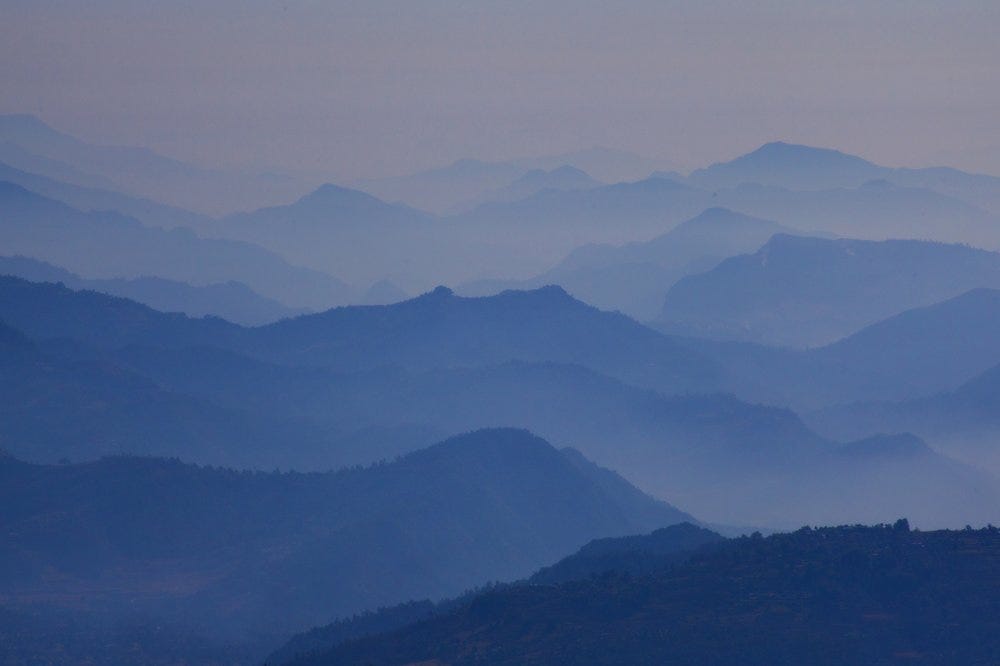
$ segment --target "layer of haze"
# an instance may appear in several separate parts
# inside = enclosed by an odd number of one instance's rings
[[[466,157],[501,159],[572,151],[598,145],[632,151],[661,161],[664,167],[690,168],[733,156],[775,139],[835,147],[889,165],[945,165],[1000,174],[1000,141],[993,130],[1000,111],[1000,2],[794,2],[645,2],[616,3],[569,1],[472,3],[453,0],[426,2],[167,2],[102,0],[87,3],[0,1],[0,113],[33,113],[58,128],[92,141],[147,146],[169,155],[206,164],[280,169],[345,179],[404,173]]]

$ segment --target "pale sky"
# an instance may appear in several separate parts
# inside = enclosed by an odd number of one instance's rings
[[[268,166],[319,173],[342,180],[407,172],[467,157],[502,159],[566,152],[598,145],[628,150],[686,169],[729,158],[775,138],[837,148],[892,166],[944,164],[1000,175],[1000,1],[683,2],[500,1],[308,2],[97,0],[88,1],[0,0],[0,113],[33,113],[54,126],[92,141],[147,146],[168,155],[205,164]]]

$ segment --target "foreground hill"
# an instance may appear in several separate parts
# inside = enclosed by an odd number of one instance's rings
[[[453,611],[386,634],[361,639],[291,662],[297,664],[370,664],[382,666],[422,663],[450,664],[654,664],[671,663],[732,664],[881,664],[913,659],[928,663],[990,664],[1000,648],[1000,532],[994,528],[956,532],[913,532],[901,521],[896,526],[825,528],[759,538],[742,538],[698,553],[685,563],[649,577],[612,576],[554,586],[513,586],[483,593]]]
[[[721,535],[689,523],[681,523],[657,530],[649,534],[602,538],[590,542],[575,553],[550,566],[541,569],[516,585],[548,585],[612,574],[644,575],[662,571],[671,565],[687,560],[700,549],[726,541]],[[351,617],[298,634],[268,657],[267,663],[280,664],[301,660],[304,655],[319,653],[351,640],[398,629],[412,623],[448,613],[464,606],[481,591],[471,591],[459,597],[435,603],[425,600],[411,602]]]
[[[102,279],[153,275],[197,285],[234,281],[244,282],[256,292],[295,307],[321,308],[348,302],[354,298],[354,289],[327,274],[293,266],[274,253],[252,244],[227,240],[202,238],[186,227],[168,230],[143,226],[137,219],[106,211],[83,212],[55,200],[40,196],[14,184],[0,182],[0,240],[4,254],[21,254],[53,263],[85,277]]]
[[[621,535],[690,520],[687,515],[634,489],[620,478],[576,457],[570,458],[524,430],[489,430],[458,437],[384,465],[320,474],[238,472],[157,459],[111,458],[88,464],[37,466],[6,458],[0,460],[0,523],[6,535],[0,550],[4,606],[10,610],[68,609],[112,620],[134,614],[202,627],[202,633],[246,641],[252,631],[272,637],[336,617],[414,598],[441,598],[486,581],[517,579],[600,536]]]
[[[962,246],[913,241],[876,242],[840,239],[835,240],[777,235],[755,253],[727,259],[708,272],[683,279],[668,291],[661,313],[667,329],[721,338],[802,347],[825,345],[876,322],[909,309],[939,302],[974,288],[1000,286],[1000,254]]]

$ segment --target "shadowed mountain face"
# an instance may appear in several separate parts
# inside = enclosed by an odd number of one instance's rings
[[[200,285],[232,281],[243,282],[256,292],[296,307],[323,308],[353,300],[353,289],[329,275],[291,265],[273,253],[248,243],[202,238],[186,228],[167,230],[146,227],[134,219],[110,212],[82,212],[9,183],[0,183],[0,239],[5,254],[22,254],[53,263],[85,277],[100,279],[131,278],[150,275]]]
[[[621,535],[690,520],[688,515],[640,493],[619,477],[578,458],[571,459],[525,431],[504,429],[482,431],[455,438],[387,464],[326,474],[236,472],[157,459],[113,458],[80,465],[40,466],[0,458],[0,522],[7,537],[0,548],[0,584],[9,609],[68,608],[110,618],[124,611],[197,626],[205,621],[234,637],[269,636],[273,641],[292,629],[407,599],[453,595],[482,581],[516,579],[597,537]],[[65,601],[87,591],[83,603]]]
[[[511,586],[475,596],[454,610],[385,634],[360,639],[289,662],[300,666],[368,663],[383,666],[422,663],[473,664],[624,664],[699,663],[712,664],[808,663],[812,664],[889,663],[911,656],[933,663],[989,663],[1000,646],[996,638],[1000,613],[1000,533],[995,528],[957,532],[910,532],[903,526],[806,529],[790,534],[739,539],[706,549],[671,570],[645,577],[612,576],[554,586]]]
[[[242,283],[232,282],[200,286],[154,277],[144,277],[129,279],[86,280],[73,273],[47,263],[21,256],[0,257],[0,275],[12,275],[36,282],[60,282],[73,289],[96,291],[133,300],[164,312],[181,312],[192,317],[215,316],[243,325],[259,325],[302,314],[302,310],[291,309],[274,300],[262,297]]]
[[[663,299],[670,287],[684,276],[709,270],[726,257],[755,251],[776,233],[795,233],[792,229],[769,221],[751,217],[720,208],[711,208],[684,222],[668,232],[650,240],[618,246],[608,245],[586,245],[575,250],[552,269],[532,279],[523,281],[503,281],[487,280],[461,285],[459,292],[471,295],[484,295],[512,288],[536,288],[549,284],[559,284],[575,297],[602,309],[617,310],[643,321],[657,318],[662,308]]]
[[[1000,254],[960,246],[913,241],[872,242],[851,240],[833,240],[777,235],[754,254],[730,258],[706,273],[685,278],[668,291],[662,313],[664,329],[719,338],[803,347],[816,346],[837,340],[875,322],[907,310],[951,298],[976,287],[1000,287]]]

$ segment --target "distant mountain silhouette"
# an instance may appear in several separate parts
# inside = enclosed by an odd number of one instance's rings
[[[387,201],[399,201],[420,209],[440,214],[454,213],[487,194],[508,187],[531,171],[550,172],[566,166],[589,174],[599,181],[614,183],[640,179],[659,167],[656,162],[624,151],[598,147],[555,155],[519,159],[508,162],[492,162],[474,159],[462,159],[444,167],[431,169],[407,175],[369,180],[358,183],[357,187]]]
[[[295,307],[319,309],[354,300],[354,289],[330,275],[294,266],[267,250],[247,243],[203,238],[184,228],[166,230],[147,227],[136,220],[113,212],[82,212],[51,199],[40,196],[12,183],[0,183],[0,240],[5,254],[20,254],[51,262],[87,278],[128,278],[151,275],[198,285],[235,281],[242,282],[258,293]]]
[[[981,467],[1000,477],[1000,449],[996,444],[1000,435],[1000,365],[996,365],[955,389],[928,397],[895,402],[885,401],[858,402],[832,407],[810,415],[809,420],[825,432],[842,437],[859,437],[880,432],[914,432],[957,459]]]
[[[724,258],[756,250],[775,233],[797,233],[788,227],[720,208],[711,208],[665,233],[650,240],[618,246],[606,245],[586,245],[575,250],[552,269],[530,280],[505,282],[485,280],[460,286],[458,291],[472,295],[483,295],[511,288],[535,288],[548,284],[558,284],[579,299],[603,309],[621,311],[640,320],[652,320],[659,316],[665,294],[676,281],[687,275],[711,269]]]
[[[693,171],[687,179],[694,185],[712,189],[729,189],[744,184],[752,183],[801,190],[822,190],[846,187],[856,187],[864,182],[884,176],[885,169],[858,157],[833,150],[779,142],[766,143],[752,152],[729,161]]]
[[[684,563],[649,576],[611,576],[553,586],[508,586],[478,594],[447,612],[388,633],[362,638],[286,662],[297,665],[448,663],[452,664],[656,664],[665,663],[734,664],[793,664],[889,663],[915,658],[932,663],[988,664],[998,649],[1000,534],[996,528],[947,532],[911,532],[903,520],[893,526],[804,529],[791,534],[736,539],[701,551]]]
[[[962,200],[924,188],[897,185],[884,179],[876,179],[852,188],[841,188],[811,191],[796,191],[774,186],[742,185],[715,193],[716,205],[724,206],[752,215],[777,221],[805,231],[825,231],[841,236],[872,240],[913,239],[967,243],[991,249],[1000,247],[1000,235],[997,231],[1000,216]]]
[[[861,158],[834,150],[780,142],[766,144],[748,154],[692,172],[688,179],[691,184],[709,189],[729,189],[744,184],[757,184],[796,190],[827,190],[841,188],[856,188],[870,181],[882,179],[902,187],[929,189],[944,195],[957,198],[995,213],[1000,213],[1000,177],[968,173],[945,167],[915,168],[890,168],[877,165]]]
[[[90,611],[115,619],[138,615],[166,622],[209,623],[217,636],[243,640],[268,636],[276,642],[292,631],[336,617],[410,599],[454,595],[486,580],[515,580],[598,537],[635,533],[691,519],[685,514],[638,492],[620,478],[609,484],[604,471],[572,461],[542,440],[523,431],[498,428],[459,436],[384,465],[321,474],[253,473],[192,466],[169,460],[119,457],[86,464],[39,466],[0,458],[0,524],[6,536],[0,551],[0,582],[8,609]]]
[[[583,171],[604,182],[615,183],[641,179],[655,170],[665,168],[664,162],[626,151],[600,146],[591,147],[566,153],[514,160],[513,163],[528,169],[552,170],[563,165],[569,165]]]
[[[165,312],[182,312],[192,317],[215,316],[243,325],[258,325],[301,314],[303,310],[291,309],[274,300],[262,297],[242,283],[230,282],[200,286],[154,277],[144,277],[129,279],[87,280],[75,274],[47,263],[21,256],[0,257],[0,275],[12,275],[36,282],[60,282],[76,290],[91,290],[128,298]]]
[[[410,264],[423,261],[419,251],[426,245],[432,219],[428,214],[402,205],[386,203],[364,192],[327,184],[291,204],[231,215],[219,221],[210,229],[213,235],[255,243],[279,253],[291,262],[321,270],[334,271],[352,281],[364,283],[419,272]]]
[[[526,173],[531,167],[523,167],[508,163],[488,162],[472,159],[462,159],[444,167],[427,170],[407,175],[368,180],[358,184],[359,188],[387,201],[403,202],[419,209],[441,214],[450,211],[467,202],[474,200],[486,192],[506,187]]]
[[[908,309],[927,305],[952,297],[975,287],[1000,287],[1000,254],[973,249],[965,246],[912,241],[873,242],[841,239],[835,240],[777,235],[755,253],[727,259],[707,273],[686,277],[673,286],[666,296],[662,316],[668,330],[714,337],[802,347],[821,345],[842,338],[865,326]]]
[[[63,181],[74,173],[86,175],[84,179],[69,179],[72,184],[121,191],[136,197],[147,198],[207,214],[221,214],[249,206],[259,207],[300,195],[307,187],[295,179],[230,173],[198,167],[165,157],[145,148],[93,145],[53,129],[36,117],[28,115],[0,115],[0,160],[16,168]],[[54,165],[62,166],[55,170],[47,168]]]
[[[472,252],[481,273],[470,278],[520,279],[546,271],[578,247],[589,244],[622,244],[652,238],[709,208],[720,207],[775,222],[808,233],[820,233],[874,240],[905,238],[968,243],[987,248],[1000,248],[1000,216],[955,198],[931,190],[867,181],[856,187],[808,191],[797,191],[773,186],[741,185],[725,190],[706,190],[672,178],[652,178],[637,182],[616,184],[579,191],[545,191],[516,202],[487,204],[441,221],[451,240],[460,239],[466,252]],[[455,284],[470,281],[468,268],[464,273],[454,270],[444,280]]]
[[[18,169],[0,162],[0,180],[17,184],[37,194],[56,200],[83,211],[114,211],[137,219],[147,225],[168,228],[183,226],[197,229],[210,221],[208,217],[176,207],[163,204],[147,199],[125,195],[112,190],[81,186],[64,182]]]
[[[387,305],[410,299],[410,295],[388,280],[379,280],[370,286],[363,296],[360,304],[365,305]]]
[[[533,169],[504,187],[486,192],[476,198],[475,202],[467,207],[490,202],[509,202],[518,201],[546,190],[581,190],[601,186],[601,182],[590,177],[586,172],[569,165],[563,165],[550,170]]]

